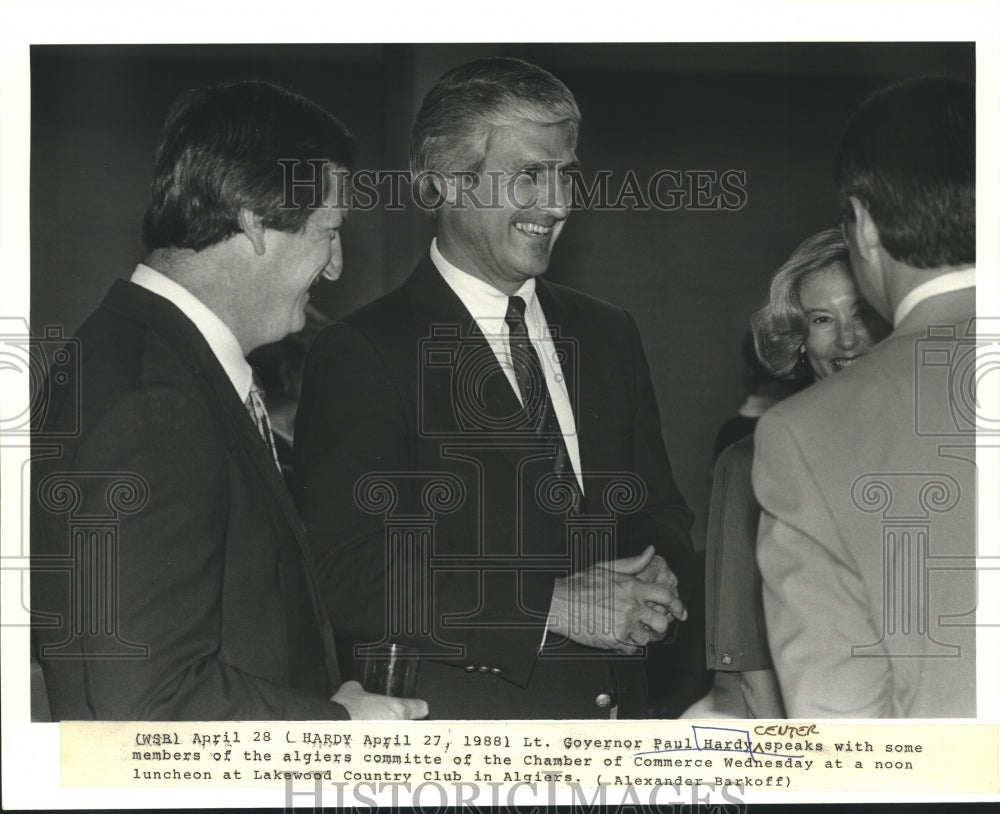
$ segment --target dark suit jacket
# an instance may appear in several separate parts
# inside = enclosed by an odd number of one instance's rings
[[[556,575],[587,567],[591,561],[639,552],[652,542],[685,584],[691,566],[690,513],[675,485],[661,435],[659,413],[638,331],[631,317],[622,310],[566,288],[538,281],[538,296],[555,338],[576,418],[586,493],[586,516],[558,510],[559,487],[546,491],[552,461],[540,456],[553,451],[515,426],[521,413],[517,397],[467,310],[426,256],[402,287],[323,331],[308,359],[296,430],[296,495],[320,568],[326,606],[339,631],[365,642],[389,638],[412,642],[436,657],[423,661],[418,689],[435,718],[608,717],[608,697],[622,716],[645,714],[645,692],[640,660],[610,658],[608,653],[547,637],[545,654],[537,656]],[[582,556],[566,542],[589,522],[606,547]],[[423,571],[423,579],[400,578],[401,563]],[[387,492],[378,492],[371,473],[386,473]],[[400,620],[399,602],[409,607],[409,617]],[[617,492],[609,484],[617,479],[628,484]]]
[[[81,401],[66,397],[52,403],[34,437],[32,536],[32,608],[36,615],[34,633],[55,719],[133,719],[174,720],[347,718],[346,709],[327,700],[338,682],[331,630],[316,602],[303,528],[273,460],[219,362],[193,324],[168,300],[120,280],[78,333],[82,361],[65,393],[80,389]],[[79,432],[68,439],[57,434],[79,422]]]

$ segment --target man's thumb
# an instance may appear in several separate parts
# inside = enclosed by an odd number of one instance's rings
[[[618,573],[629,574],[636,574],[642,571],[652,560],[655,555],[655,548],[650,544],[642,554],[621,558],[603,563],[602,566]]]

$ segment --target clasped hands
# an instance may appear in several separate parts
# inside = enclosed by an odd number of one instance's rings
[[[632,654],[650,642],[663,640],[672,621],[687,619],[687,612],[677,592],[677,578],[650,545],[641,555],[599,563],[585,570],[555,581],[548,621],[548,630],[590,647]],[[426,717],[428,710],[426,702],[418,699],[402,699],[367,693],[356,681],[347,681],[331,699],[346,707],[352,719],[412,719]]]
[[[677,592],[677,578],[663,560],[650,545],[642,554],[599,563],[585,570],[555,581],[548,619],[548,630],[586,646],[632,654],[648,643],[664,639],[672,622],[687,619],[687,612]]]

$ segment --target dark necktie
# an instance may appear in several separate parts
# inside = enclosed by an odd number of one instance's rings
[[[527,424],[543,442],[558,447],[552,469],[559,474],[572,474],[573,469],[546,383],[541,362],[528,334],[525,318],[526,303],[521,297],[514,296],[509,298],[505,320],[508,326],[511,358]]]
[[[247,409],[255,423],[260,434],[271,453],[277,468],[281,470],[271,427],[264,400],[264,392],[255,373],[254,373],[250,390],[245,403]]]

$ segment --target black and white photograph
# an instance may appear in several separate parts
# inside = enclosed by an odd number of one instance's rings
[[[306,721],[319,732],[396,734],[487,747],[496,760],[513,738],[529,757],[487,777],[448,754],[442,772],[416,770],[412,783],[502,780],[559,784],[537,766],[633,766],[611,784],[674,783],[694,758],[746,757],[746,781],[726,780],[721,802],[743,806],[756,788],[809,773],[814,756],[787,752],[855,722],[906,726],[986,723],[996,748],[996,551],[990,537],[998,409],[996,286],[996,144],[983,145],[984,126],[996,136],[996,89],[996,44],[958,36],[895,37],[887,25],[876,36],[671,40],[669,27],[628,41],[398,40],[367,30],[358,42],[164,41],[36,38],[18,51],[21,136],[6,143],[1,244],[25,250],[3,255],[4,728],[51,744],[48,777],[74,778],[73,722],[134,722],[136,734],[282,721],[329,763],[337,733],[313,747]],[[128,765],[129,789],[156,804],[247,805],[246,787],[204,798],[176,772],[158,760]],[[358,747],[352,765],[321,766],[333,783],[402,781]],[[880,790],[907,795],[922,766],[913,746],[877,775]],[[975,799],[997,799],[996,754],[982,764]],[[246,746],[256,777],[281,781],[285,768]],[[312,805],[275,781],[257,805]],[[545,723],[551,744],[521,734],[514,724]],[[178,736],[142,748],[197,750]],[[947,799],[945,785],[915,800]]]

